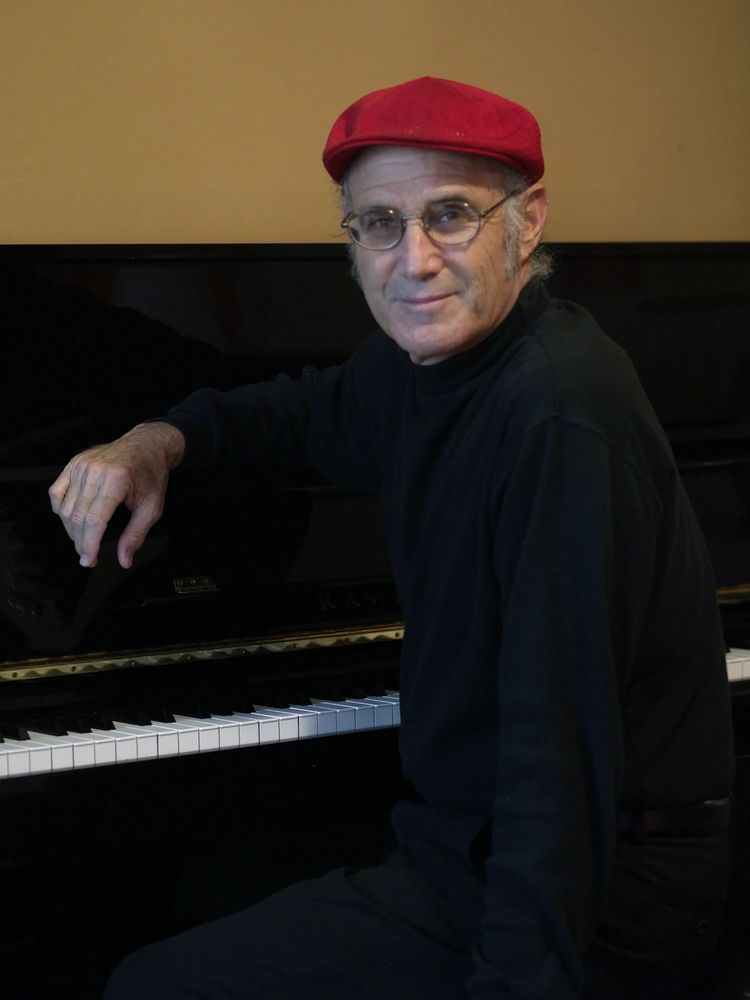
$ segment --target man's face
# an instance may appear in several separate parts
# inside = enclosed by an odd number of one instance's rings
[[[389,250],[370,250],[354,245],[355,260],[362,288],[371,311],[382,329],[419,364],[432,364],[470,348],[488,336],[510,311],[527,279],[527,260],[540,235],[547,206],[541,186],[532,200],[543,214],[537,225],[525,224],[520,245],[520,268],[507,267],[502,206],[485,219],[478,234],[470,243],[458,246],[442,246],[432,242],[418,222],[409,222],[400,244]],[[448,199],[465,201],[480,213],[504,197],[498,173],[488,161],[471,155],[406,147],[376,147],[361,154],[350,169],[347,181],[352,211],[357,214],[371,208],[393,208],[405,215],[420,215],[429,204]]]

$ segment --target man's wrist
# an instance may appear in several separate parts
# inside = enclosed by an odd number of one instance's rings
[[[157,440],[159,445],[163,448],[169,469],[173,470],[181,461],[185,453],[186,443],[183,433],[175,426],[165,421],[152,421],[135,426],[128,434],[138,436],[144,432],[148,434],[151,441]]]

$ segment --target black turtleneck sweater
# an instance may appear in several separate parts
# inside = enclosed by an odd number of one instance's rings
[[[476,959],[471,996],[573,998],[580,994],[585,953],[602,915],[616,848],[615,810],[624,804],[664,806],[726,796],[731,788],[732,758],[729,698],[711,567],[667,442],[627,358],[581,307],[549,298],[542,286],[531,283],[501,326],[480,345],[432,366],[417,366],[382,332],[374,334],[344,366],[220,394],[206,389],[190,397],[167,417],[187,436],[187,465],[267,463],[273,454],[283,466],[310,462],[330,482],[380,494],[384,507],[392,565],[406,620],[401,673],[401,749],[404,773],[416,790],[415,800],[397,805],[393,818],[403,857]]]

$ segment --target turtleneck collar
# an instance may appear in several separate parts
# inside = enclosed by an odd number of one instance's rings
[[[420,394],[439,394],[467,386],[495,364],[529,327],[530,323],[543,311],[549,300],[549,296],[541,281],[533,279],[523,287],[511,311],[493,332],[475,346],[432,365],[420,365],[413,363],[403,349],[399,349],[403,363],[409,367],[411,375]]]

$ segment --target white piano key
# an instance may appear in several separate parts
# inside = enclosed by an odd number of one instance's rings
[[[1,753],[3,764],[0,772],[3,777],[14,777],[24,775],[28,775],[30,771],[30,766],[28,754],[16,747],[8,746],[7,739],[3,745]]]
[[[14,741],[6,737],[4,741],[0,746],[0,758],[3,762],[0,768],[0,776],[7,777],[12,777],[30,774],[30,761],[28,752],[24,748],[25,741]]]
[[[72,770],[74,766],[73,745],[71,741],[66,741],[61,737],[29,730],[29,737],[35,741],[41,743],[50,747],[51,753],[51,766],[53,771],[58,770]],[[91,763],[93,766],[93,758]]]
[[[262,744],[280,741],[279,724],[279,720],[271,716],[264,716],[254,712],[250,713],[241,712],[233,713],[239,721],[242,719],[257,722],[259,729],[259,743]]]
[[[289,706],[293,710],[304,711],[313,715],[316,717],[316,728],[318,736],[334,735],[337,732],[336,711],[320,704],[314,704],[303,706],[293,704]]]
[[[323,699],[311,698],[313,706],[320,705],[333,710],[336,712],[336,721],[337,733],[352,732],[356,731],[356,713],[354,707],[343,702],[330,701]]]
[[[399,726],[401,721],[400,712],[400,698],[398,693],[387,692],[383,699],[392,703],[393,709],[393,722],[394,726]]]
[[[196,726],[199,732],[200,746],[201,751],[236,748],[240,745],[238,722],[229,717],[226,719],[210,716],[206,718],[195,718],[179,715],[174,715],[175,721],[185,723]]]
[[[256,715],[268,718],[277,719],[279,728],[279,740],[284,741],[299,740],[299,716],[293,713],[288,713],[288,711],[274,708],[265,708],[255,705]]]
[[[115,730],[131,736],[135,738],[137,750],[137,757],[139,760],[144,759],[152,759],[158,757],[158,739],[155,733],[148,731],[148,727],[142,727],[113,720]]]
[[[162,757],[175,756],[179,754],[179,734],[169,727],[162,723],[152,721],[148,726],[139,727],[155,734],[157,738],[157,753],[158,757]]]
[[[95,753],[92,741],[85,734],[81,735],[76,735],[68,732],[66,735],[58,737],[50,737],[72,746],[73,758],[73,768],[80,768],[91,767],[95,765]],[[40,738],[36,735],[32,736],[30,731],[31,738]]]
[[[378,696],[369,696],[362,700],[369,704],[372,704],[374,709],[374,728],[391,728],[394,724],[394,718],[393,703],[386,698]]]
[[[198,727],[189,724],[185,722],[165,722],[159,724],[163,729],[173,732],[177,735],[179,755],[185,755],[199,753],[201,749],[200,742],[200,731]]]
[[[92,732],[96,735],[101,735],[113,740],[115,744],[116,760],[118,764],[138,759],[138,746],[136,737],[129,733],[124,732],[117,729],[109,730],[100,730],[93,727]]]
[[[212,714],[211,718],[221,722],[230,722],[236,725],[238,729],[240,746],[253,746],[258,744],[260,740],[258,721],[245,718],[239,718],[235,715],[226,715]]]
[[[217,719],[210,719],[218,726],[220,749],[238,748],[240,744],[239,735],[239,722],[229,719],[225,720]]]
[[[743,679],[743,671],[744,659],[735,651],[730,651],[727,655],[727,673],[730,684]]]
[[[373,706],[366,703],[365,701],[356,699],[346,699],[346,704],[351,705],[355,710],[356,730],[371,729],[374,727],[374,711]]]
[[[106,737],[98,733],[93,732],[83,733],[71,731],[69,735],[73,737],[81,737],[89,741],[93,747],[94,755],[94,762],[95,766],[110,764],[115,763],[117,759],[116,752],[116,741],[110,736]]]
[[[750,650],[739,648],[733,648],[726,654],[727,670],[728,678],[731,684],[743,680],[750,679]]]
[[[299,724],[299,735],[300,739],[315,738],[319,735],[318,720],[319,722],[319,713],[313,712],[307,706],[295,707],[290,706],[289,711],[293,711],[298,714]]]
[[[21,774],[49,773],[52,769],[51,748],[48,746],[29,739],[20,741],[6,738],[4,744],[9,749],[15,748],[21,752],[20,758],[9,758],[9,775],[11,766],[18,769],[12,773]]]
[[[318,733],[318,715],[307,708],[302,706],[290,706],[283,708],[255,704],[256,712],[278,717],[280,721],[286,719],[296,720],[296,734],[293,738],[302,739],[316,737]]]
[[[209,752],[221,749],[220,727],[221,728],[219,721],[203,718],[199,719],[175,714],[175,722],[181,722],[186,723],[198,730],[200,752]]]

